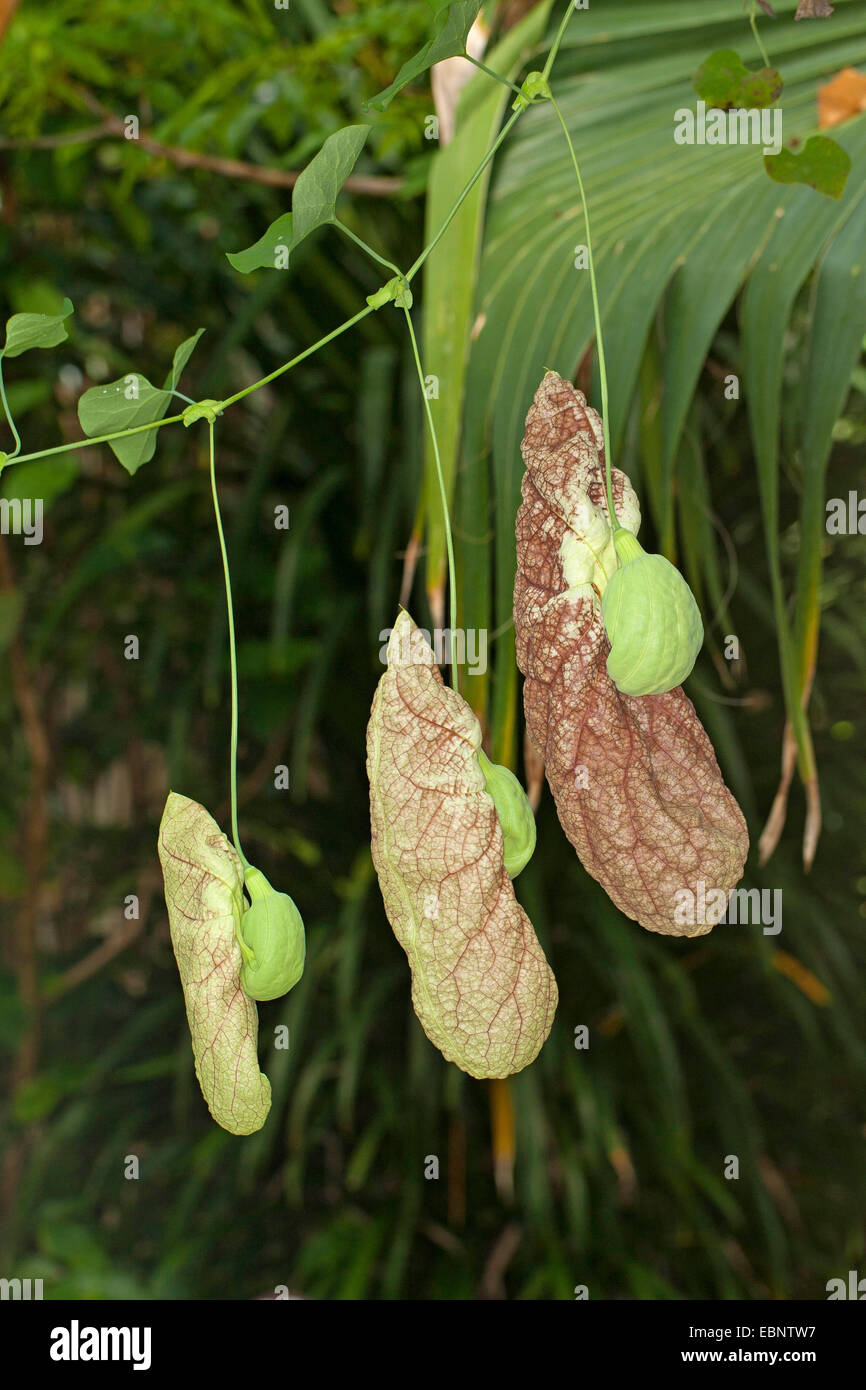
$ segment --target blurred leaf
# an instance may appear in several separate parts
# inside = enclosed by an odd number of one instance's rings
[[[777,156],[765,156],[764,162],[767,172],[775,182],[786,184],[797,183],[804,184],[835,199],[841,198],[851,167],[851,159],[848,153],[835,141],[828,137],[815,135],[809,138],[803,149],[796,153],[784,148]]]
[[[17,1047],[28,1021],[28,1012],[8,979],[0,977],[0,1051],[13,1052]],[[17,863],[3,851],[0,855],[0,896],[14,896],[6,890],[11,885],[15,890],[16,895],[21,886],[15,884],[13,875],[22,873]]]
[[[783,84],[779,72],[774,68],[764,68],[759,71],[749,71],[735,50],[720,50],[713,53],[704,61],[693,80],[694,89],[710,108],[726,110],[730,108],[764,108],[769,106],[780,96]]]
[[[14,637],[17,630],[23,608],[23,596],[19,590],[5,590],[0,592],[0,655],[4,652]],[[8,881],[8,877],[0,868],[0,895]]]
[[[71,489],[80,474],[81,464],[77,454],[72,451],[47,458],[17,463],[3,471],[0,493],[4,498],[10,499],[40,498],[46,507]]]
[[[75,1093],[88,1076],[90,1069],[88,1064],[63,1062],[44,1069],[40,1074],[19,1086],[13,1099],[13,1113],[18,1123],[27,1124],[46,1118],[69,1093]]]

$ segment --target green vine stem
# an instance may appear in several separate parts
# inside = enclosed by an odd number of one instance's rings
[[[101,436],[90,437],[28,454],[20,454],[14,459],[10,458],[8,462],[22,463],[87,447],[139,434],[171,424],[180,423],[184,417],[181,413],[164,419]]]
[[[42,450],[10,457],[6,463],[19,463],[59,454],[139,434],[168,425],[183,422],[184,413],[100,436],[90,437]],[[300,363],[354,325],[373,311],[369,305],[271,373],[218,404],[220,412],[252,392],[267,384]]]
[[[22,455],[22,443],[8,407],[0,362],[0,399],[16,443],[15,451],[3,464],[35,460],[126,438],[177,423],[191,424],[196,417],[209,420],[209,454],[211,489],[224,577],[229,638],[231,693],[230,777],[232,839],[245,871],[251,868],[240,843],[238,824],[237,762],[239,721],[237,652],[230,569],[220,509],[216,477],[214,417],[295,367],[392,299],[403,308],[431,437],[444,519],[449,575],[449,615],[452,643],[450,675],[453,688],[459,692],[459,674],[454,647],[457,631],[457,583],[451,519],[435,425],[425,386],[422,363],[409,307],[412,301],[407,286],[428,259],[521,115],[539,94],[549,96],[568,142],[584,209],[601,380],[608,500],[611,519],[616,527],[611,484],[606,375],[588,212],[579,167],[564,119],[546,84],[573,10],[573,0],[569,0],[541,75],[534,72],[535,86],[519,88],[477,60],[470,59],[476,67],[518,94],[511,114],[458,197],[430,242],[423,248],[405,276],[337,218],[334,225],[378,264],[396,273],[401,299],[394,293],[364,308],[281,366],[222,401],[192,402],[183,413],[104,435],[87,438]],[[189,402],[181,392],[171,394]],[[544,92],[538,90],[539,75]]]
[[[404,277],[407,283],[412,280],[436,246],[462,205],[469,193],[492,160],[526,107],[525,102],[514,110],[480,164],[463,189],[432,240],[421,252]],[[559,29],[549,52],[543,72],[544,79],[548,78],[573,11],[573,0],[568,1]],[[501,76],[490,71],[490,75],[503,82]],[[523,97],[523,89],[516,89],[519,97]]]
[[[768,54],[760,37],[757,24],[757,5],[756,0],[751,0],[750,14],[749,20],[755,41],[761,55],[765,67],[769,68],[771,65]]]
[[[449,574],[449,618],[451,633],[451,657],[450,670],[452,687],[459,693],[459,680],[455,646],[457,639],[457,594],[456,571],[450,513],[442,468],[437,436],[429,400],[425,387],[424,374],[416,337],[409,309],[404,306],[404,311],[432,442],[443,511]]]
[[[237,768],[238,726],[238,680],[235,629],[230,572],[218,496],[215,465],[214,420],[209,419],[210,480],[224,576],[229,634],[231,685],[231,738],[230,761],[231,815],[233,842],[245,869],[250,867],[240,843],[238,827]]]
[[[521,109],[513,112],[476,170],[462,190],[431,241],[418,256],[404,277],[407,283],[411,281],[423,265],[440,240],[451,223],[468,195],[491,161],[522,113]]]
[[[15,451],[6,457],[3,465],[16,461],[22,446],[20,438],[7,402],[2,366],[2,355],[0,355],[0,397],[6,418],[16,443]]]
[[[310,356],[362,320],[373,311],[369,305],[364,308],[312,345],[272,372],[221,402],[219,408],[224,409],[274,380]]]
[[[425,246],[404,276],[394,264],[379,254],[338,219],[335,225],[377,263],[395,272],[405,287],[420,270],[445,233],[467,197],[530,102],[526,98],[523,90],[473,58],[474,65],[518,94],[518,102],[472,176],[468,180],[431,241]],[[214,420],[209,418],[211,485],[225,581],[229,633],[232,691],[231,770],[232,829],[235,846],[243,863],[247,864],[239,840],[237,820],[237,759],[238,713],[237,660],[230,574],[216,484],[214,438]],[[444,516],[449,573],[449,612],[453,643],[457,628],[457,583],[451,522],[435,426],[426,390],[418,345],[408,306],[403,305],[432,441]],[[142,425],[21,455],[21,441],[8,410],[0,365],[0,397],[16,442],[16,451],[6,463],[30,461],[136,435],[185,420],[183,413]],[[568,131],[557,103],[550,97],[569,145],[583,201],[601,375],[608,495],[611,517],[615,521],[611,492],[606,377],[588,214],[579,168]],[[215,405],[218,413],[283,375],[380,307],[369,303],[363,309],[278,368]],[[546,81],[555,60],[573,10],[573,0],[569,0],[541,75]],[[457,664],[452,655],[451,684],[458,690]]]
[[[578,184],[583,211],[587,242],[588,262],[598,356],[601,391],[602,422],[605,453],[605,476],[610,523],[614,531],[620,529],[615,510],[612,489],[610,432],[609,427],[608,387],[599,301],[592,246],[589,211],[581,174],[573,143],[560,107],[551,92],[549,98],[567,142]]]
[[[544,80],[548,79],[566,31],[569,22],[574,12],[573,0],[568,0],[559,28],[549,51],[542,73]]]
[[[494,79],[500,84],[508,88],[517,95],[521,95],[521,89],[499,73],[485,64],[480,60],[467,52],[465,55],[466,60],[488,76]]]

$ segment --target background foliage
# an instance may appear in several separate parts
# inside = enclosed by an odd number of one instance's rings
[[[855,157],[845,205],[767,184],[754,150],[676,171],[669,125],[697,63],[713,46],[753,53],[739,0],[685,6],[640,1],[590,23],[556,69],[594,210],[623,463],[644,493],[647,531],[681,559],[714,627],[691,689],[756,839],[776,789],[785,710],[776,651],[780,612],[796,629],[808,608],[793,606],[807,545],[826,563],[815,597],[822,635],[811,713],[825,828],[811,875],[801,869],[798,797],[777,854],[746,883],[783,890],[783,935],[732,926],[694,943],[657,940],[621,918],[577,863],[545,794],[539,813],[539,849],[519,889],[560,981],[560,1013],[538,1063],[504,1087],[473,1083],[430,1048],[410,1010],[407,967],[385,921],[369,857],[364,728],[411,536],[419,541],[425,465],[422,415],[399,316],[381,313],[224,417],[218,460],[240,635],[242,831],[248,854],[300,903],[308,928],[308,971],[289,998],[261,1008],[263,1034],[285,1021],[292,1047],[268,1056],[275,1108],[261,1134],[239,1142],[212,1126],[198,1094],[156,865],[155,829],[168,785],[196,797],[226,823],[228,678],[223,597],[202,440],[177,428],[162,431],[156,458],[131,479],[98,447],[7,470],[0,492],[47,498],[45,544],[0,537],[0,728],[7,758],[0,798],[0,908],[5,926],[0,1041],[10,1080],[2,1119],[3,1270],[45,1279],[53,1297],[251,1297],[281,1285],[318,1297],[569,1297],[578,1282],[602,1298],[823,1297],[825,1281],[863,1263],[863,919],[866,914],[862,741],[866,575],[862,539],[823,533],[823,499],[863,487],[864,369],[819,311],[830,234],[863,205],[863,118],[838,132]],[[427,4],[300,0],[290,9],[200,0],[166,11],[103,0],[23,4],[0,48],[0,261],[6,313],[76,304],[70,342],[10,365],[9,397],[29,450],[80,437],[74,407],[82,390],[133,369],[161,381],[178,341],[207,328],[181,386],[195,398],[224,396],[266,373],[354,312],[382,278],[354,247],[327,230],[299,248],[291,275],[235,276],[221,252],[249,245],[288,204],[289,190],[178,163],[178,150],[297,170],[424,39]],[[498,749],[514,757],[521,725],[506,619],[518,423],[545,364],[588,378],[589,316],[569,265],[580,212],[547,111],[531,111],[495,168],[488,193],[432,260],[422,299],[428,370],[459,375],[436,409],[455,410],[451,456],[466,622],[496,630],[494,675],[471,693]],[[386,256],[406,266],[422,245],[426,180],[431,224],[496,124],[500,98],[481,77],[466,92],[460,138],[435,162],[422,132],[431,97],[422,85],[377,116],[362,172],[394,181],[343,201],[343,217]],[[862,5],[841,2],[830,24],[764,26],[771,54],[789,81],[798,134],[808,130],[815,86],[845,62],[866,63]],[[760,273],[764,214],[784,205],[783,224],[816,227],[781,292],[739,291]],[[412,605],[420,622],[441,599],[433,509]],[[803,452],[811,410],[830,393],[834,446],[824,480],[821,438]],[[545,24],[537,12],[505,38],[515,72]],[[118,138],[109,123],[132,112],[164,154]],[[745,657],[732,675],[718,653],[724,633],[738,633]],[[745,400],[725,402],[719,377],[739,370]],[[272,790],[273,767],[291,767],[291,799]],[[271,525],[277,503],[292,508],[288,539]],[[125,634],[140,636],[141,661],[123,660]],[[722,1179],[727,1154],[740,1156],[740,1182]],[[427,1154],[440,1156],[442,1180],[423,1180]],[[123,1180],[128,1153],[141,1156],[141,1180]],[[141,920],[124,920],[126,894],[140,895]],[[577,1025],[590,1025],[590,1051],[573,1049]],[[58,133],[85,129],[101,134],[58,145]]]

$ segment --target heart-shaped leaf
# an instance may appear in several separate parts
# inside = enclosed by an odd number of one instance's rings
[[[602,619],[601,600],[617,563],[606,503],[601,420],[572,385],[550,371],[543,379],[527,417],[522,451],[526,467],[517,522],[517,573],[513,603],[517,658],[525,677],[524,702],[529,738],[544,764],[561,823],[587,871],[602,885],[618,908],[650,930],[670,935],[700,935],[710,930],[727,908],[727,894],[741,878],[749,840],[740,809],[722,779],[712,747],[689,700],[679,687],[664,693],[631,698],[616,689],[606,668],[610,646]],[[611,475],[618,522],[634,534],[640,522],[638,501],[625,475],[615,468]],[[687,895],[707,909],[689,916]]]
[[[0,356],[11,358],[33,348],[50,348],[66,340],[68,336],[64,321],[73,313],[73,306],[69,298],[64,298],[60,313],[54,315],[26,313],[19,313],[10,317],[6,325],[6,338],[4,347],[0,351]]]
[[[366,125],[344,127],[327,138],[321,149],[299,176],[293,192],[292,211],[277,218],[258,241],[243,251],[225,254],[235,269],[246,274],[258,268],[287,269],[292,252],[313,230],[336,219],[336,199],[355,165],[368,136],[370,127]]]
[[[204,329],[199,329],[196,333],[179,345],[174,354],[172,367],[167,376],[163,389],[155,388],[143,375],[132,373],[105,386],[91,388],[82,394],[78,403],[78,418],[84,433],[92,438],[153,423],[167,416],[180,377]],[[139,434],[110,441],[110,446],[123,467],[132,475],[155,454],[158,430],[146,430]]]
[[[504,860],[503,832],[478,759],[482,730],[472,710],[459,694],[444,685],[428,644],[406,612],[401,612],[388,642],[388,667],[377,688],[368,725],[367,758],[371,805],[372,853],[389,921],[411,964],[413,1005],[426,1034],[444,1056],[475,1077],[504,1077],[525,1067],[535,1058],[550,1030],[557,1002],[556,983],[526,914],[516,900]]]
[[[748,69],[735,50],[719,50],[708,56],[693,79],[693,88],[709,107],[725,110],[731,108],[763,108],[772,104],[780,96],[783,86],[781,76],[775,68],[766,68],[756,71]]]
[[[444,4],[437,9],[432,22],[430,39],[415,55],[404,63],[393,82],[379,94],[364,103],[365,107],[372,107],[383,112],[394,97],[406,86],[436,63],[447,58],[465,54],[467,38],[481,7],[481,0],[457,0],[457,3]]]
[[[183,988],[197,1078],[214,1121],[233,1134],[249,1134],[261,1128],[271,1107],[270,1081],[259,1070],[257,1053],[258,1021],[256,1005],[241,989],[242,956],[237,935],[243,907],[243,870],[239,855],[207,811],[197,803],[172,791],[168,796],[159,831],[159,847],[172,942]]]
[[[777,156],[765,156],[764,162],[767,172],[774,181],[781,183],[801,183],[837,200],[842,197],[851,167],[851,156],[837,142],[826,136],[817,135],[809,138],[802,150],[796,153],[784,148]]]

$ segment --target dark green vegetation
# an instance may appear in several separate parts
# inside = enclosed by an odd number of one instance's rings
[[[0,801],[0,900],[4,929],[0,1041],[15,1089],[2,1119],[4,1274],[43,1277],[55,1297],[248,1297],[281,1285],[322,1297],[564,1297],[585,1283],[593,1297],[823,1297],[825,1281],[863,1263],[864,1017],[864,537],[826,537],[823,499],[865,490],[866,392],[853,264],[863,243],[865,118],[833,132],[854,159],[847,203],[768,183],[759,150],[705,151],[686,177],[671,135],[673,110],[694,101],[689,77],[710,50],[735,47],[755,67],[740,0],[706,0],[669,33],[670,7],[647,2],[605,7],[610,42],[565,45],[556,89],[580,155],[593,215],[610,365],[614,448],[646,500],[643,539],[683,563],[710,635],[689,687],[757,840],[777,786],[784,715],[776,642],[789,612],[795,671],[807,673],[818,618],[822,632],[809,714],[825,822],[812,873],[801,869],[802,794],[796,782],[781,845],[762,871],[754,848],[744,885],[783,889],[782,935],[731,925],[696,943],[660,941],[622,919],[580,867],[544,794],[535,855],[518,888],[556,973],[562,1002],[539,1062],[510,1083],[518,1130],[512,1201],[505,1153],[494,1168],[490,1111],[507,1100],[441,1062],[410,1010],[407,967],[386,923],[370,860],[363,734],[379,664],[379,632],[392,622],[425,469],[423,415],[400,316],[386,309],[226,415],[219,428],[219,467],[241,650],[241,832],[264,873],[294,896],[308,927],[307,972],[289,999],[261,1007],[262,1035],[285,1022],[291,1048],[268,1054],[274,1111],[261,1134],[238,1141],[212,1126],[198,1091],[156,865],[156,827],[169,784],[228,819],[228,681],[222,577],[213,528],[204,431],[162,430],[154,459],[130,480],[105,448],[9,468],[0,493],[46,498],[45,543],[0,537],[0,734],[6,755]],[[327,231],[299,247],[290,275],[236,276],[221,253],[250,245],[289,204],[289,191],[177,164],[117,137],[56,148],[0,150],[3,311],[56,311],[63,293],[76,305],[69,343],[8,365],[9,397],[28,451],[80,436],[74,406],[82,390],[134,370],[161,382],[179,341],[206,327],[183,389],[219,400],[276,367],[358,309],[383,278],[351,244]],[[422,41],[426,5],[297,0],[290,11],[197,0],[176,16],[114,1],[24,3],[0,49],[0,123],[4,140],[83,128],[136,111],[153,140],[272,167],[299,168]],[[592,334],[588,297],[568,254],[583,235],[567,154],[548,110],[530,111],[495,169],[476,291],[470,239],[442,243],[420,295],[427,371],[440,374],[442,413],[458,399],[459,355],[432,300],[487,317],[472,352],[455,518],[465,624],[499,631],[507,619],[521,416],[545,365],[573,374]],[[429,97],[422,86],[376,115],[364,172],[408,179],[402,187],[344,199],[340,212],[362,238],[405,267],[421,247]],[[841,0],[826,26],[792,25],[790,2],[761,31],[790,94],[790,132],[809,131],[816,82],[866,58],[862,6]],[[512,762],[520,739],[519,691],[507,629],[493,643],[494,676],[466,688],[492,730],[491,756]],[[777,207],[790,240],[780,273],[762,277],[758,256]],[[479,148],[448,157],[477,165],[500,99],[480,80]],[[434,227],[460,183],[447,169],[430,197]],[[825,481],[821,417],[829,401],[839,423]],[[441,579],[442,537],[435,527],[424,563],[434,589]],[[745,660],[732,672],[721,656],[725,633],[739,634]],[[289,535],[272,527],[278,504],[292,509]],[[740,401],[725,401],[722,380],[740,374]],[[274,766],[285,763],[292,791],[273,790]],[[722,1178],[726,1155],[740,1157],[739,1182]],[[141,920],[124,919],[126,895],[140,896]],[[127,1154],[139,1155],[141,1179],[123,1179]],[[428,1154],[440,1156],[440,1181],[423,1179]],[[140,660],[124,660],[126,635],[139,636]],[[578,1025],[590,1026],[589,1051],[572,1046]],[[422,575],[411,607],[427,622]]]

